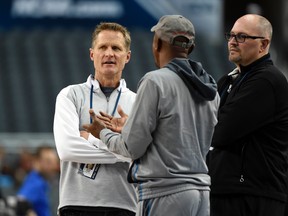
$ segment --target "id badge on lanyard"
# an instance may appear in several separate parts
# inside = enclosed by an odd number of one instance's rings
[[[95,179],[98,172],[101,164],[85,164],[81,163],[79,168],[78,173],[84,176],[85,177],[92,179]],[[115,104],[114,108],[112,112],[111,116],[114,116],[116,112],[117,107],[119,102],[122,90],[121,88],[120,88]],[[92,85],[91,84],[90,99],[90,109],[94,108],[93,107],[93,90],[94,86]],[[90,116],[90,124],[92,123],[92,119]]]
[[[91,179],[95,179],[97,174],[100,167],[100,164],[80,164],[80,165],[78,173],[86,177]]]

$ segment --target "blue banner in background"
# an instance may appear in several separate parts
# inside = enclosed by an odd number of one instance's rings
[[[221,39],[223,35],[223,0],[14,0],[8,1],[0,1],[0,29],[5,29],[13,27],[20,27],[24,28],[35,27],[40,27],[44,28],[55,27],[67,28],[72,27],[95,27],[96,24],[102,21],[117,22],[129,28],[137,27],[148,30],[154,25],[161,16],[169,14],[180,14],[191,20],[195,27],[197,32],[205,35],[209,34],[209,40],[214,41]]]
[[[31,27],[73,27],[77,26],[84,27],[94,27],[97,22],[106,21],[118,22],[128,27],[128,28],[133,27],[150,28],[157,20],[155,19],[147,12],[134,0],[60,0],[14,0],[8,1],[0,1],[0,29],[8,29],[14,27],[30,28]]]

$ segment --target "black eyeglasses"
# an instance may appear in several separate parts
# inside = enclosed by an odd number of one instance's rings
[[[233,39],[231,38],[235,38],[236,42],[240,43],[244,43],[247,38],[252,39],[265,39],[265,37],[257,36],[251,36],[243,33],[235,34],[229,33],[225,33],[225,36],[228,42],[229,41]]]

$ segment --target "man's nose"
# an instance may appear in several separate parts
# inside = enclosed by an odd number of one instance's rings
[[[108,47],[105,51],[105,55],[108,56],[112,56],[114,53],[112,48],[110,47]]]

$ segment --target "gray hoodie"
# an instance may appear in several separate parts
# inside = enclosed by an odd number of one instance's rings
[[[217,122],[217,114],[219,103],[219,97],[214,79],[209,75],[205,71],[200,64],[187,59],[174,59],[165,67],[148,73],[141,79],[137,93],[136,99],[131,112],[121,134],[114,133],[107,129],[102,130],[100,134],[101,140],[107,144],[109,150],[129,157],[134,160],[129,172],[128,179],[130,182],[137,183],[138,196],[138,200],[149,199],[191,189],[204,190],[209,190],[210,183],[210,179],[205,161],[206,155],[209,149],[214,128]]]
[[[193,61],[189,59],[183,59],[175,58],[164,67],[166,67],[170,69],[180,76],[183,81],[189,90],[192,96],[196,97],[200,100],[207,100],[209,101],[214,100],[215,97],[217,92],[217,85],[215,81],[203,68],[201,64],[201,63]]]

